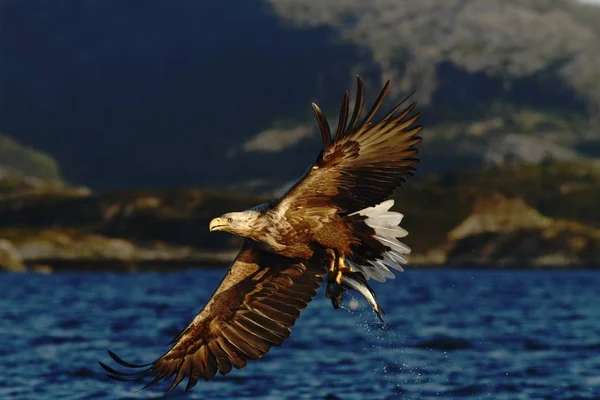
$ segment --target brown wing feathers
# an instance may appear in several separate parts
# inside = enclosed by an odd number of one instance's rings
[[[286,213],[286,217],[294,219],[314,218],[314,210],[318,208],[332,210],[339,215],[343,216],[380,203],[386,199],[416,170],[415,165],[419,162],[417,145],[422,139],[417,135],[423,126],[415,125],[421,114],[410,115],[416,107],[415,101],[397,115],[394,115],[408,99],[410,95],[397,105],[381,119],[373,123],[374,116],[380,108],[389,90],[389,80],[364,119],[360,122],[364,101],[364,84],[361,78],[357,76],[357,93],[353,111],[348,121],[349,106],[348,93],[344,93],[335,137],[331,138],[331,130],[324,115],[318,106],[313,105],[323,140],[323,151],[319,154],[315,163],[272,207],[280,207]]]
[[[380,107],[388,92],[389,91],[390,81],[388,80],[385,85],[374,104],[370,110],[367,115],[363,120],[361,124],[361,126],[365,126],[369,124],[377,111]]]
[[[355,106],[349,124],[347,125],[347,119],[349,108],[349,100],[348,91],[345,91],[343,96],[335,139],[339,140],[356,130],[358,121],[362,113],[362,109],[364,102],[364,83],[360,77],[357,77],[357,98],[355,102]],[[326,117],[318,105],[312,102],[312,107],[315,113],[322,137],[324,153],[327,151],[332,143],[331,130]],[[382,104],[389,91],[390,81],[388,80],[383,88],[374,104],[358,127],[360,127],[368,125]],[[398,110],[402,105],[404,101],[393,108],[382,120],[386,120]]]
[[[225,375],[234,368],[244,368],[248,360],[258,359],[268,352],[271,347],[280,345],[288,336],[298,316],[315,294],[322,281],[323,268],[317,265],[307,266],[276,255],[269,254],[245,245],[231,269],[245,269],[248,273],[241,279],[233,284],[227,279],[235,274],[229,273],[220,286],[223,290],[218,289],[205,308],[182,333],[176,343],[167,353],[150,365],[139,366],[125,362],[112,353],[111,357],[120,365],[129,368],[145,368],[139,372],[125,373],[100,363],[114,380],[136,380],[151,375],[155,377],[146,386],[153,385],[162,380],[175,376],[168,390],[174,389],[184,378],[189,377],[186,390],[191,389],[199,379],[209,380],[218,372]]]
[[[348,123],[349,104],[347,91],[343,96],[338,125],[335,138],[331,138],[331,131],[326,119],[321,110],[313,104],[323,140],[323,150],[316,162],[317,170],[307,175],[289,192],[291,202],[312,200],[314,204],[328,203],[339,208],[341,214],[350,213],[383,201],[416,170],[415,165],[419,162],[417,144],[422,140],[417,134],[423,126],[414,126],[421,114],[411,115],[417,105],[415,101],[397,115],[395,115],[414,92],[394,107],[380,120],[372,122],[389,91],[390,81],[386,83],[375,102],[364,118],[360,122],[364,100],[364,82],[357,76],[357,93],[354,109]]]

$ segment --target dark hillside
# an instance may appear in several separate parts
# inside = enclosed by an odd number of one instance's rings
[[[108,0],[51,3],[28,0],[4,0],[0,15],[0,49],[3,61],[0,67],[0,131],[56,157],[69,181],[98,188],[199,185],[210,186],[243,182],[279,184],[299,176],[318,149],[310,103],[317,100],[330,115],[336,113],[342,90],[352,87],[355,73],[365,76],[371,99],[384,79],[392,78],[395,99],[416,88],[427,125],[423,171],[449,171],[510,158],[538,162],[542,156],[530,156],[531,138],[544,141],[544,152],[556,158],[597,156],[600,106],[599,46],[600,8],[566,0],[490,1],[486,0],[402,1],[393,0],[328,2],[290,0],[276,1],[170,1],[149,0],[141,8],[137,3]]]

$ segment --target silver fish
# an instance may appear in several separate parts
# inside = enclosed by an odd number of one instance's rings
[[[384,322],[382,316],[385,314],[383,309],[377,303],[375,292],[368,284],[364,276],[361,272],[344,272],[341,276],[341,286],[335,282],[329,283],[327,287],[327,297],[331,297],[334,308],[344,308],[341,304],[343,299],[344,291],[351,289],[360,293],[371,306],[380,320]]]

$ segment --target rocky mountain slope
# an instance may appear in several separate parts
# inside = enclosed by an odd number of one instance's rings
[[[167,9],[161,0],[147,0],[142,10],[135,4],[113,0],[63,3],[61,7],[33,0],[6,0],[2,5],[0,41],[0,131],[58,158],[67,180],[97,188],[133,187],[224,186],[241,183],[261,189],[264,182],[281,184],[300,175],[319,149],[310,103],[316,100],[330,116],[336,114],[342,91],[352,86],[355,73],[366,78],[370,102],[385,79],[392,78],[395,100],[416,88],[426,124],[422,171],[439,172],[510,160],[538,161],[545,158],[597,157],[600,153],[600,74],[600,28],[600,8],[568,0],[449,0],[442,3],[433,0],[319,1],[291,0],[177,2]]]

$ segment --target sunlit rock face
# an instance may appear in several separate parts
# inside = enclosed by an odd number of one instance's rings
[[[17,250],[14,247],[11,242],[5,239],[0,239],[0,271],[4,270],[13,272],[20,271],[24,270],[24,267],[21,256]]]
[[[520,198],[515,198],[509,199],[498,193],[495,193],[478,198],[475,202],[472,213],[458,226],[448,233],[448,238],[452,240],[459,240],[466,237],[486,233],[511,232],[526,230],[544,229],[552,224],[552,219],[542,215],[536,210],[528,205]]]
[[[552,267],[581,266],[592,267],[597,264],[600,256],[600,229],[584,225],[578,222],[546,217],[527,204],[520,198],[507,198],[497,193],[490,196],[485,196],[476,200],[471,214],[447,235],[447,242],[441,247],[446,255],[444,262],[449,264],[484,265],[500,267]]]

